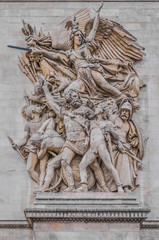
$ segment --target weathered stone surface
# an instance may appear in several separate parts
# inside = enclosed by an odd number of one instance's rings
[[[10,229],[9,227],[6,229],[2,229],[1,227],[0,232],[0,239],[5,240],[23,240],[21,239],[28,240],[33,240],[33,231],[29,229],[19,229],[21,228],[17,229],[19,228],[15,229],[16,228]]]
[[[83,7],[95,7],[95,3],[81,2],[83,3],[53,2],[45,3],[41,2],[19,3],[12,3],[0,2],[1,16],[1,46],[1,62],[0,79],[1,83],[0,88],[2,98],[0,102],[1,117],[0,144],[1,142],[0,155],[0,167],[1,171],[0,178],[1,185],[0,192],[0,203],[1,219],[24,219],[23,210],[28,203],[33,201],[32,191],[35,187],[34,183],[29,179],[25,169],[25,165],[20,158],[13,150],[9,150],[10,146],[4,136],[9,134],[17,140],[22,137],[23,129],[23,120],[20,114],[20,109],[24,104],[23,93],[18,96],[19,92],[23,92],[25,88],[29,91],[33,91],[32,85],[28,81],[23,75],[17,67],[18,57],[21,53],[7,48],[6,45],[9,44],[25,46],[24,40],[20,31],[21,27],[21,17],[39,28],[43,26],[45,31],[51,31],[53,26],[57,24],[64,16],[60,15],[52,17],[47,15],[47,10],[44,17],[41,12],[37,13],[30,11],[43,9],[56,9],[65,10],[63,14],[68,15]],[[158,109],[159,99],[159,90],[158,86],[159,80],[158,63],[159,59],[158,36],[158,20],[159,2],[105,2],[104,8],[105,14],[102,16],[107,17],[106,11],[108,9],[113,12],[114,8],[120,15],[113,15],[108,17],[112,20],[117,21],[125,27],[127,26],[130,32],[138,37],[138,42],[145,46],[147,55],[144,59],[142,65],[138,65],[137,68],[139,75],[147,84],[147,88],[143,89],[139,99],[141,107],[140,112],[140,116],[136,116],[136,118],[146,132],[146,135],[150,137],[148,141],[147,151],[144,160],[147,164],[142,173],[140,187],[134,194],[139,196],[140,201],[148,202],[151,206],[152,210],[149,216],[153,218],[159,217],[158,186],[159,181],[158,168],[158,156],[159,152],[158,143],[158,134],[159,124],[158,119],[159,113]],[[156,230],[151,233],[146,230],[146,235],[140,237],[147,240],[159,238]],[[7,234],[12,234],[9,230]],[[15,92],[17,93],[17,99]]]
[[[140,214],[141,213],[144,219],[144,210],[143,206],[139,205],[135,198],[128,194],[124,196],[123,194],[117,195],[118,194],[96,193],[82,193],[81,195],[70,193],[59,193],[55,194],[45,193],[41,193],[35,198],[34,206],[30,207],[25,210],[26,216],[29,221],[33,223],[34,228],[35,240],[41,240],[46,237],[49,240],[53,239],[62,240],[67,238],[70,239],[91,239],[95,240],[100,237],[103,240],[107,238],[110,239],[116,239],[127,240],[140,239],[139,232],[140,227],[139,222],[142,221]],[[132,214],[130,222],[127,216],[127,212],[129,216]],[[76,214],[78,211],[78,216],[76,219]],[[103,217],[99,217],[101,213]],[[55,214],[53,214],[55,209]],[[115,216],[113,213],[115,211]]]
[[[142,204],[139,204],[135,196],[132,197],[130,194],[108,193],[95,192],[97,193],[87,192],[79,194],[80,193],[55,193],[57,194],[49,193],[41,193],[36,196],[33,206],[30,206],[25,209],[25,215],[27,219],[32,225],[37,222],[100,222],[136,222],[140,223],[147,218],[147,215],[151,210]]]

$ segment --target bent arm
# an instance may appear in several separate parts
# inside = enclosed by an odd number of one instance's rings
[[[49,106],[55,113],[56,114],[60,117],[61,114],[60,113],[61,108],[60,107],[56,102],[55,104],[55,101],[48,88],[46,84],[45,83],[43,87],[46,98],[46,100]]]
[[[115,129],[111,128],[110,129],[110,133],[113,137],[115,140],[119,140],[119,135],[117,131]]]
[[[45,131],[51,120],[51,118],[50,118],[48,119],[47,119],[39,129],[38,132],[39,133],[43,134]]]

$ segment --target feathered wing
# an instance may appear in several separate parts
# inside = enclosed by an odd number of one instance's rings
[[[95,37],[95,41],[98,43],[99,47],[94,53],[94,56],[97,56],[101,58],[112,59],[117,58],[123,61],[123,60],[133,62],[140,61],[145,53],[143,52],[144,48],[137,43],[137,39],[127,31],[119,24],[117,23],[104,18],[100,18],[99,24]],[[90,19],[86,24],[85,26],[85,30],[86,36],[88,36],[92,28],[94,19]]]
[[[52,46],[53,48],[62,50],[66,50],[70,49],[71,45],[70,38],[71,30],[72,29],[68,27],[71,26],[71,22],[73,21],[74,17],[76,17],[76,20],[79,24],[79,28],[83,31],[84,31],[86,22],[89,20],[90,16],[89,10],[86,7],[85,9],[81,9],[71,16],[67,17],[60,22],[53,30],[52,35],[51,33]]]

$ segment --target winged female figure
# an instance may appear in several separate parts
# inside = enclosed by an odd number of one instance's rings
[[[74,17],[73,21],[66,22],[65,28],[72,29],[70,34],[71,48],[68,50],[60,50],[56,52],[51,52],[38,50],[34,50],[34,52],[39,52],[46,58],[63,63],[65,57],[65,64],[74,70],[76,74],[76,79],[70,83],[65,89],[65,94],[71,89],[77,90],[84,93],[85,92],[91,96],[111,96],[117,99],[125,98],[126,96],[136,98],[138,97],[141,82],[134,68],[133,63],[141,59],[143,54],[143,48],[137,43],[135,38],[125,30],[118,24],[105,19],[100,18],[100,11],[103,5],[102,2],[97,11],[94,19],[88,21],[85,25],[85,33],[79,28],[79,24]]]

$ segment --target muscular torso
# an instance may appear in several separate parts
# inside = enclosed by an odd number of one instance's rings
[[[90,142],[91,146],[98,146],[98,144],[102,141],[104,141],[104,136],[100,127],[96,120],[95,121],[91,121],[90,132],[91,130],[90,137]]]
[[[86,135],[85,131],[84,133],[84,128],[77,122],[75,121],[77,120],[72,119],[68,116],[65,116],[64,119],[65,128],[66,132],[66,136],[67,140],[72,141],[80,141],[85,139]]]
[[[64,117],[64,121],[66,133],[67,140],[72,141],[78,141],[85,140],[87,133],[87,120],[85,114],[89,111],[90,115],[91,113],[92,115],[93,111],[87,107],[83,105],[81,105],[81,106],[73,111],[66,111],[63,113]],[[73,115],[74,117],[69,116],[69,113]]]

